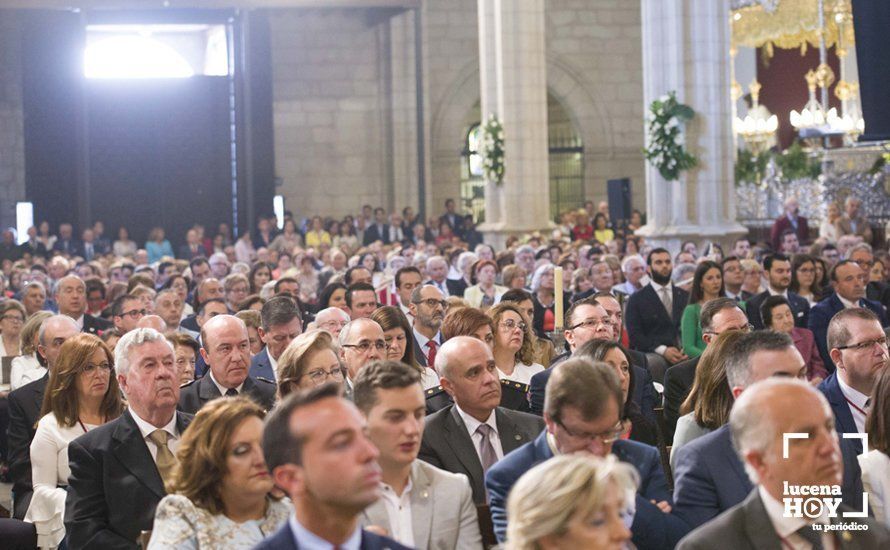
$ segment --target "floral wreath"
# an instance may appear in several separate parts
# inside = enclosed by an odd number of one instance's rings
[[[504,134],[503,127],[499,119],[494,114],[490,114],[482,129],[482,140],[481,149],[482,163],[485,179],[493,182],[499,185],[503,182],[505,170],[504,139]]]
[[[669,181],[677,180],[681,172],[697,166],[698,160],[695,156],[688,152],[684,144],[683,124],[695,117],[695,111],[687,105],[682,104],[677,101],[675,92],[671,92],[651,103],[646,121],[647,125],[647,147],[643,150],[645,157],[653,167],[657,168],[662,176]]]

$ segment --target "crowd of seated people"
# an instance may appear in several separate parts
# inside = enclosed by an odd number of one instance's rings
[[[423,221],[410,208],[396,214],[366,206],[355,216],[282,220],[262,217],[253,230],[234,235],[224,222],[212,236],[197,224],[175,243],[157,226],[140,247],[122,226],[110,240],[101,221],[76,233],[72,224],[34,226],[21,246],[7,230],[0,248],[0,415],[2,475],[13,485],[8,519],[0,520],[3,548],[491,548],[643,548],[838,548],[838,539],[869,549],[890,546],[890,405],[887,343],[890,258],[852,197],[814,237],[792,199],[764,243],[738,238],[725,253],[718,243],[684,243],[678,251],[652,246],[632,232],[645,222],[636,214],[628,225],[611,224],[607,205],[591,203],[562,217],[552,234],[511,237],[501,251],[485,243],[472,222],[449,200],[442,215]],[[869,529],[832,532],[820,526],[843,518],[782,518],[783,483],[836,486],[842,510],[860,509],[865,490],[872,515],[857,520]],[[813,441],[790,444],[794,460],[782,461],[783,432],[807,433]]]

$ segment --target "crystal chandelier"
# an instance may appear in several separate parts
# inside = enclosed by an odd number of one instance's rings
[[[790,114],[790,120],[793,127],[798,130],[825,129],[830,123],[830,121],[836,121],[838,117],[835,107],[827,111],[823,105],[816,97],[816,89],[821,76],[815,71],[811,70],[804,76],[807,82],[809,94],[809,98],[800,113],[793,109]],[[823,72],[823,83],[827,75]],[[832,71],[826,64],[827,71]],[[833,71],[830,78],[833,82]],[[826,86],[830,85],[830,81]]]
[[[769,141],[774,135],[778,127],[778,119],[776,115],[770,113],[767,108],[759,104],[759,93],[762,85],[755,78],[749,86],[752,101],[752,105],[744,119],[735,116],[734,125],[734,131],[745,141],[749,148],[754,154],[758,154],[765,150]]]

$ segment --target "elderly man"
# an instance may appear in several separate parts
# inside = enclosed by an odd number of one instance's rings
[[[504,540],[507,526],[506,503],[510,491],[520,476],[537,464],[558,455],[580,453],[603,457],[611,453],[620,460],[633,465],[641,478],[635,502],[635,511],[631,528],[634,544],[641,549],[671,548],[689,530],[682,521],[664,513],[670,511],[670,490],[661,465],[657,449],[635,441],[620,439],[624,429],[620,421],[623,398],[619,380],[612,368],[603,364],[595,364],[585,358],[572,358],[554,368],[555,372],[548,383],[544,415],[546,430],[535,439],[509,454],[491,468],[485,477],[496,533],[500,541]]]
[[[345,325],[349,323],[351,319],[348,313],[338,307],[330,307],[319,311],[316,315],[314,323],[316,328],[328,331],[337,340],[341,331]]]
[[[844,204],[844,214],[836,223],[837,229],[841,235],[853,235],[861,237],[863,241],[870,244],[873,239],[873,234],[868,219],[860,213],[860,209],[862,201],[854,196],[848,196]]]
[[[808,242],[809,238],[809,234],[808,219],[799,215],[799,203],[796,198],[792,197],[785,200],[783,214],[775,220],[770,233],[770,237],[772,249],[778,251],[782,250],[781,246],[783,243],[783,236],[788,230],[795,236],[797,241],[804,243]],[[790,251],[786,251],[788,254],[793,253]]]
[[[487,500],[483,484],[485,472],[508,453],[535,438],[543,428],[543,421],[536,416],[499,407],[501,396],[501,387],[491,348],[476,337],[458,336],[447,341],[438,352],[435,365],[440,375],[441,385],[455,402],[427,417],[419,458],[435,466],[454,473],[461,473],[469,477],[475,503],[483,503]]]
[[[440,330],[444,317],[447,305],[441,292],[434,285],[427,285],[413,289],[411,297],[410,310],[414,318],[412,322],[415,360],[422,366],[431,368],[435,363],[436,353],[442,342]]]
[[[68,547],[72,549],[91,548],[137,549],[140,532],[151,529],[157,504],[166,493],[164,486],[176,462],[175,454],[184,431],[191,420],[191,416],[176,411],[179,395],[179,375],[172,346],[163,335],[151,329],[139,328],[123,336],[115,348],[115,372],[122,391],[126,396],[128,408],[121,416],[79,437],[69,444],[68,453],[71,472],[67,494],[65,521]]]
[[[147,313],[143,306],[141,298],[134,295],[126,294],[116,298],[112,304],[111,309],[112,320],[114,324],[114,328],[122,335],[136,328],[138,322]]]
[[[55,287],[54,298],[57,305],[59,314],[68,316],[74,319],[79,331],[92,334],[97,334],[111,327],[111,323],[103,319],[86,313],[86,287],[84,281],[76,275],[67,275],[58,280]]]
[[[205,323],[201,332],[201,355],[209,369],[206,375],[182,386],[178,410],[194,414],[208,402],[216,398],[243,395],[250,397],[261,406],[269,411],[274,404],[276,389],[275,383],[262,378],[254,379],[248,376],[250,361],[250,351],[247,327],[242,320],[234,316],[226,314],[214,317]]]
[[[862,270],[868,274],[874,265],[875,260],[872,246],[863,242],[852,247],[847,253],[847,258],[857,263]],[[881,303],[886,308],[890,307],[890,286],[882,281],[868,281],[866,285],[866,290],[865,297],[870,300]]]
[[[787,513],[788,488],[836,487],[840,484],[843,468],[837,433],[833,430],[832,413],[824,398],[805,382],[785,379],[771,379],[752,384],[738,400],[731,413],[729,426],[735,450],[744,462],[746,472],[755,486],[744,500],[713,520],[695,530],[680,542],[678,550],[724,548],[757,550],[767,548],[887,548],[890,544],[890,533],[885,526],[869,517],[845,518],[842,514],[862,510],[861,502],[852,509],[841,503],[837,513],[830,514],[820,506],[818,517],[812,518],[803,509],[798,515]],[[839,522],[859,524],[860,528],[837,531],[826,528]],[[786,439],[788,433],[805,434],[805,439]],[[809,411],[804,416],[799,411]]]
[[[614,290],[619,293],[623,293],[629,296],[639,290],[644,286],[643,282],[646,275],[646,267],[645,260],[639,255],[628,255],[622,262],[622,268],[625,278],[625,282],[617,285]]]
[[[676,454],[674,501],[674,512],[693,528],[703,524],[745,499],[753,487],[745,472],[745,468],[733,450],[728,425],[696,439],[678,450]],[[758,381],[773,377],[795,378],[806,380],[806,364],[788,334],[769,331],[746,333],[729,352],[724,361],[728,382],[735,398],[742,394],[746,387]],[[851,447],[842,445],[846,467],[842,489],[845,502],[852,503],[861,500],[862,488],[856,456]]]
[[[42,282],[36,281],[32,281],[26,285],[22,293],[22,297],[21,301],[26,311],[26,319],[37,312],[45,309],[46,305],[46,290]]]
[[[464,289],[459,282],[447,278],[449,268],[447,260],[441,256],[434,255],[428,258],[426,264],[426,272],[430,279],[423,284],[436,286],[443,295],[443,297],[448,297],[452,295],[461,295]]]
[[[186,243],[180,246],[177,258],[190,260],[197,257],[202,257],[206,256],[207,252],[200,240],[198,232],[194,229],[189,229],[186,233]]]
[[[229,273],[230,265],[227,256],[223,253],[218,252],[211,255],[208,260],[212,277],[222,281]]]
[[[162,318],[167,326],[172,330],[188,334],[197,339],[197,333],[180,326],[180,322],[184,309],[184,302],[176,290],[170,288],[159,291],[155,298],[154,306],[156,314]]]
[[[267,417],[263,433],[263,450],[267,467],[276,485],[291,498],[295,513],[278,531],[256,546],[255,550],[293,550],[298,548],[379,549],[404,550],[408,548],[389,538],[361,529],[359,519],[362,511],[381,498],[381,471],[376,461],[379,453],[368,437],[365,423],[356,407],[339,396],[340,386],[333,384],[326,384],[306,392],[290,396]]]
[[[354,401],[367,422],[369,438],[379,451],[378,462],[382,469],[381,499],[364,510],[362,523],[384,528],[398,541],[408,546],[433,550],[452,550],[458,548],[482,548],[482,542],[470,485],[464,476],[443,471],[417,459],[424,427],[425,405],[420,375],[413,367],[394,361],[373,362],[362,370],[355,381]]]
[[[878,318],[871,310],[862,308],[849,308],[841,311],[832,318],[828,328],[827,345],[836,370],[819,385],[819,389],[826,397],[832,409],[836,422],[836,428],[839,433],[866,433],[865,422],[875,381],[887,364],[889,356],[887,338]],[[857,456],[863,452],[861,439],[854,439],[849,442],[855,447]]]
[[[340,346],[340,357],[347,370],[347,386],[351,392],[353,382],[361,369],[371,362],[386,357],[386,346],[383,331],[379,324],[369,319],[363,318],[351,321],[343,327],[338,336],[338,342]]]
[[[51,372],[55,370],[59,357],[61,347],[64,342],[78,333],[76,325],[69,316],[57,315],[48,318],[42,322],[38,332],[38,344],[37,351],[46,361],[47,370],[44,376],[13,391],[8,396],[9,419],[8,432],[8,453],[9,475],[13,483],[14,511],[13,517],[20,519],[24,518],[33,493],[30,448],[41,413],[45,390]]]
[[[254,378],[262,377],[269,381],[273,382],[277,380],[277,370],[278,360],[291,341],[302,333],[302,322],[300,312],[295,301],[289,295],[274,296],[264,304],[261,310],[261,325],[258,329],[258,334],[265,346],[262,351],[254,356],[251,360],[249,375]]]
[[[834,372],[835,365],[827,345],[827,334],[830,321],[836,314],[844,309],[855,308],[866,308],[875,313],[882,327],[886,327],[888,323],[886,313],[880,303],[865,299],[865,290],[868,277],[866,272],[855,262],[851,260],[841,260],[830,270],[830,277],[835,293],[813,306],[809,322],[809,329],[813,332],[818,349],[825,365],[829,372]]]

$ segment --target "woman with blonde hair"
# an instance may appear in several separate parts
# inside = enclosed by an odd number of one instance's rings
[[[535,466],[521,477],[510,492],[507,504],[508,520],[506,550],[609,549],[621,549],[630,541],[631,533],[623,518],[628,499],[632,499],[638,482],[638,475],[632,466],[618,461],[613,454],[600,458],[584,454],[557,456]]]
[[[113,374],[113,355],[107,345],[94,335],[82,333],[69,338],[60,348],[58,361],[50,375],[44,394],[40,420],[30,447],[34,493],[24,519],[36,526],[39,548],[56,548],[65,536],[64,519],[66,491],[70,471],[67,448],[70,441],[120,416],[124,408],[119,387]]]
[[[279,401],[291,393],[303,389],[311,388],[322,384],[329,380],[345,385],[345,367],[340,363],[338,349],[330,333],[324,330],[317,329],[303,333],[292,341],[279,358],[277,367],[278,393]]]
[[[10,375],[10,389],[14,390],[26,384],[43,377],[47,370],[44,365],[45,361],[39,355],[37,351],[40,325],[45,320],[53,315],[51,311],[39,311],[30,316],[21,331],[22,355],[12,359]]]
[[[535,362],[535,346],[536,338],[526,314],[513,302],[503,302],[493,307],[489,312],[495,328],[493,351],[495,361],[500,379],[529,385],[532,376],[544,370],[543,366]]]
[[[250,548],[278,529],[293,512],[290,503],[280,501],[271,495],[274,485],[265,463],[262,447],[263,412],[259,405],[244,396],[213,400],[199,410],[182,439],[177,452],[177,461],[167,488],[168,494],[159,502],[148,549],[187,548],[204,550]]]

